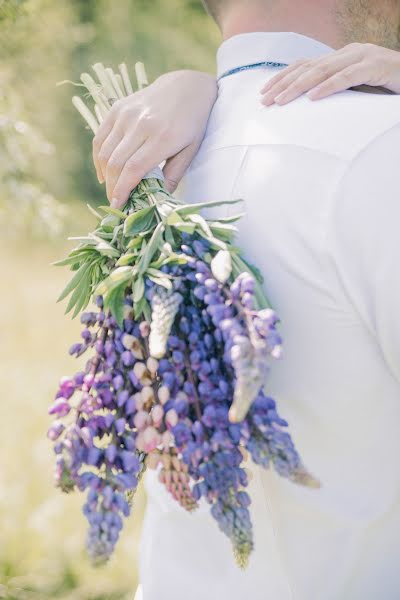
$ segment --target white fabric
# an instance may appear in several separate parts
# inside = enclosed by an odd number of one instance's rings
[[[186,201],[243,198],[246,215],[239,224],[238,242],[248,259],[258,265],[265,277],[265,288],[280,317],[285,356],[274,364],[267,391],[277,400],[280,413],[289,421],[291,434],[306,465],[324,484],[320,490],[307,490],[253,466],[252,492],[256,548],[247,572],[239,572],[231,558],[229,545],[208,513],[206,505],[190,516],[172,502],[151,471],[147,476],[148,505],[144,526],[140,563],[144,600],[396,600],[400,597],[400,317],[399,237],[400,207],[398,164],[400,141],[400,98],[347,92],[314,104],[305,97],[287,106],[264,108],[259,104],[259,89],[274,72],[273,68],[238,73],[222,80],[204,142],[186,179]],[[255,33],[236,36],[223,44],[218,53],[219,73],[248,62],[267,60],[292,62],[298,58],[326,53],[330,49],[308,38],[294,34]],[[215,215],[234,214],[236,207],[213,209]]]

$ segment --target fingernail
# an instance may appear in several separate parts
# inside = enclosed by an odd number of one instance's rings
[[[274,103],[274,99],[268,96],[265,96],[262,100],[261,102],[266,106],[270,106]]]
[[[315,99],[318,95],[319,91],[320,93],[320,88],[316,87],[307,92],[306,94],[309,99]]]
[[[116,208],[118,208],[119,202],[117,198],[112,198],[110,203],[111,207]]]

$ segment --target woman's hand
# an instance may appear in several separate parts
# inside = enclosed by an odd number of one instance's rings
[[[274,104],[283,105],[288,103],[305,93],[312,100],[320,99],[346,89],[365,84],[376,87],[383,87],[395,93],[400,93],[400,52],[370,44],[353,43],[327,56],[316,59],[299,61],[281,71],[269,81],[261,90],[262,98],[261,102],[267,106]]]
[[[215,78],[208,74],[194,71],[176,71],[161,76],[153,84],[142,90],[117,101],[101,125],[93,140],[93,158],[98,178],[101,183],[106,182],[107,197],[113,206],[120,207],[126,202],[132,189],[138,184],[145,174],[165,160],[164,173],[167,189],[173,192],[196,153],[203,139],[209,115],[216,98],[217,90]]]

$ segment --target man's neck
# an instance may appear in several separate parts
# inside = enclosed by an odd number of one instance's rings
[[[299,33],[318,40],[334,48],[339,48],[343,46],[339,28],[336,21],[335,8],[335,1],[308,0],[304,2],[296,0],[286,0],[278,2],[272,2],[266,9],[262,6],[246,5],[246,3],[233,3],[233,8],[222,18],[221,27],[224,41],[238,34],[263,31],[276,32],[288,31]]]

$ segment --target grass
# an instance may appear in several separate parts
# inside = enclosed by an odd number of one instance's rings
[[[67,353],[69,346],[79,338],[80,324],[64,315],[65,305],[56,303],[56,299],[68,276],[67,270],[50,266],[51,262],[63,256],[68,246],[65,242],[49,243],[14,240],[0,245],[1,260],[0,361],[0,376],[2,395],[0,406],[0,430],[2,451],[0,455],[0,598],[14,600],[133,600],[137,582],[137,557],[141,523],[145,500],[143,492],[139,493],[118,545],[116,553],[104,568],[92,568],[85,553],[86,520],[81,511],[84,496],[79,493],[69,495],[63,494],[53,486],[53,472],[54,462],[51,443],[45,438],[50,419],[46,411],[53,398],[59,377],[74,372],[77,364]],[[81,208],[77,208],[74,234],[87,231],[90,224]]]

